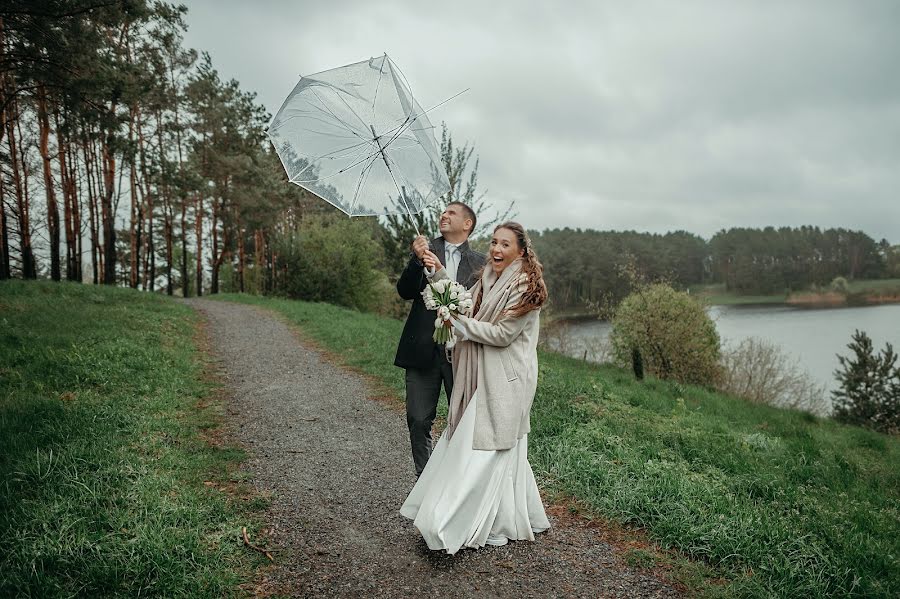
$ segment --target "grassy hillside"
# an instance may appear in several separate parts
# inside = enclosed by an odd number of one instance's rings
[[[239,545],[240,526],[253,524],[259,501],[237,501],[217,488],[236,485],[234,468],[242,453],[208,444],[202,435],[219,421],[213,386],[204,382],[194,337],[197,318],[189,308],[158,296],[129,290],[71,284],[10,281],[0,283],[0,536],[0,597],[141,596],[221,597],[235,595],[260,558]]]
[[[532,417],[529,458],[545,489],[575,496],[594,516],[642,527],[664,547],[676,549],[701,566],[710,565],[705,581],[685,580],[702,595],[753,597],[890,597],[900,586],[900,440],[800,413],[751,404],[699,388],[651,380],[639,384],[623,371],[550,354],[541,354],[539,386]],[[260,305],[276,310],[346,362],[378,378],[401,396],[403,387],[402,371],[391,366],[402,323],[327,305],[233,295],[221,298]]]

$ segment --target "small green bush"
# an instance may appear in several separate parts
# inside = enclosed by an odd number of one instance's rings
[[[320,217],[305,219],[297,228],[279,236],[273,245],[277,254],[276,293],[281,293],[290,298],[318,302],[326,302],[362,310],[370,310],[376,308],[383,298],[376,269],[383,257],[383,250],[373,237],[371,229],[364,221],[345,218],[329,218]]]
[[[677,291],[665,283],[640,286],[637,291],[626,297],[616,310],[611,335],[614,360],[624,368],[631,365],[634,349],[638,350],[642,358],[644,371],[658,377],[692,384],[713,385],[720,379],[720,339],[714,323],[706,313],[704,306],[687,293]]]

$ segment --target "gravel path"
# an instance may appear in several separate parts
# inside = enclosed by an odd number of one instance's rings
[[[277,565],[269,570],[260,590],[299,597],[545,597],[679,597],[678,592],[646,571],[636,571],[623,564],[615,549],[588,526],[562,523],[551,515],[552,530],[538,536],[535,543],[519,542],[496,548],[464,549],[453,556],[429,550],[414,527],[397,511],[415,482],[404,413],[369,398],[365,380],[324,360],[323,356],[303,344],[282,320],[263,310],[243,305],[207,300],[187,300],[207,317],[211,347],[229,388],[229,430],[251,455],[245,466],[257,490],[271,495],[269,548],[274,550]]]

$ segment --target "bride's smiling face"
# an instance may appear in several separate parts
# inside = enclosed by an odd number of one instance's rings
[[[489,257],[493,271],[498,274],[516,259],[524,254],[524,250],[520,248],[514,232],[509,229],[503,228],[499,228],[494,233],[490,244]]]

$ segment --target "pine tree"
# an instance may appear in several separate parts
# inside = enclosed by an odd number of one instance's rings
[[[874,350],[872,341],[865,332],[856,330],[848,347],[855,354],[849,358],[838,355],[840,368],[834,372],[840,384],[840,388],[832,392],[835,418],[842,422],[864,426],[883,432],[896,433],[900,430],[900,368],[897,364],[897,355],[889,342],[877,355]]]

